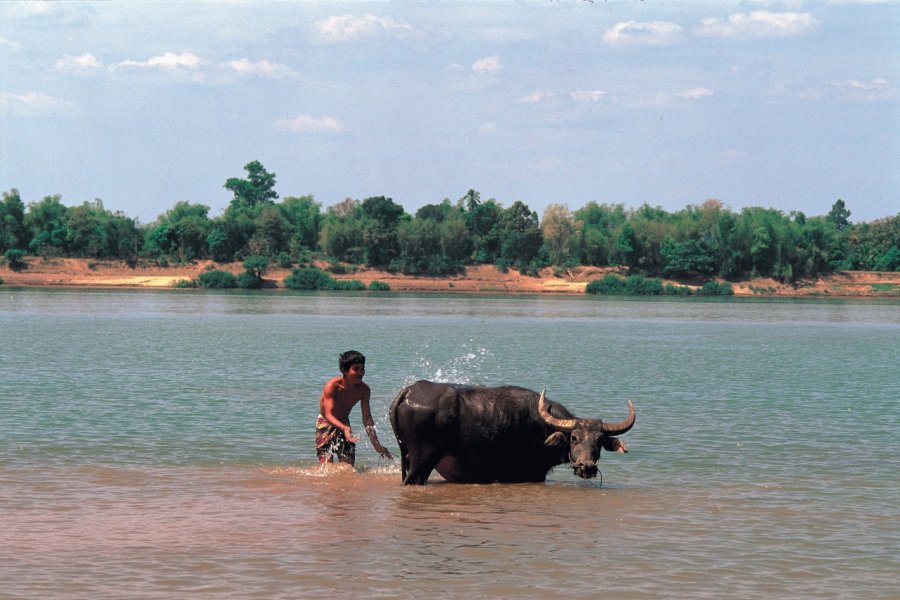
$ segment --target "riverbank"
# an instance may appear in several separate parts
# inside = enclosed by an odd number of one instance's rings
[[[5,264],[0,265],[0,277],[5,287],[103,287],[170,288],[178,281],[196,278],[210,266],[237,274],[243,271],[242,263],[217,264],[210,261],[198,261],[184,265],[162,267],[138,264],[132,267],[122,261],[27,257],[25,269],[13,271]],[[376,280],[387,284],[395,292],[445,292],[535,294],[583,294],[588,283],[611,272],[624,275],[625,271],[615,267],[579,267],[562,271],[546,268],[536,277],[521,274],[512,269],[504,273],[489,265],[467,267],[465,274],[446,277],[416,277],[370,269],[364,269],[344,274],[330,274],[336,279],[356,279],[367,285]],[[843,271],[824,277],[785,284],[770,278],[757,278],[731,282],[736,296],[839,297],[900,297],[900,272]],[[265,274],[265,279],[277,288],[283,288],[283,279],[290,274],[290,269],[274,268]],[[664,280],[673,284],[699,287],[703,282]]]

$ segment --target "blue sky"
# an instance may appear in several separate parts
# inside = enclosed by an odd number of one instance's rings
[[[255,159],[276,175],[280,197],[311,195],[325,208],[348,198],[388,195],[412,213],[421,206],[463,196],[470,187],[508,207],[519,199],[541,215],[548,204],[565,204],[573,211],[592,201],[636,208],[645,203],[672,211],[716,197],[734,211],[751,205],[822,216],[842,197],[857,223],[900,213],[900,1],[836,1],[524,0],[516,2],[0,2],[0,190],[18,189],[26,203],[57,193],[68,206],[95,199],[147,224],[181,200],[211,206],[211,216],[220,215],[230,198],[224,180],[245,175],[243,165]]]

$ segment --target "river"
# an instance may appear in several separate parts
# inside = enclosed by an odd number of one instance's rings
[[[619,598],[895,598],[900,567],[900,426],[900,302],[893,300],[613,300],[594,297],[211,292],[191,290],[0,289],[0,598],[289,598],[326,596],[560,598],[612,595]],[[633,399],[638,423],[624,438],[631,452],[601,456],[602,480],[582,481],[562,466],[552,470],[545,484],[452,485],[435,475],[426,487],[403,487],[398,464],[380,459],[366,440],[360,444],[356,473],[318,468],[311,432],[322,384],[338,372],[337,356],[347,348],[364,351],[379,437],[396,452],[386,409],[399,388],[418,379],[540,388],[578,415],[621,421]]]

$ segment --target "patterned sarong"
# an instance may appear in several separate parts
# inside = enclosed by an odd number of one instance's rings
[[[356,444],[346,440],[343,431],[330,424],[322,415],[318,415],[316,420],[315,435],[316,453],[319,458],[326,457],[337,456],[340,462],[348,462],[352,464],[355,460],[355,452]]]

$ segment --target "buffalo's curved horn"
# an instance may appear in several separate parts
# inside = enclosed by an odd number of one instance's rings
[[[559,419],[552,416],[547,409],[545,399],[545,390],[542,390],[539,401],[538,409],[541,417],[548,425],[556,429],[567,432],[571,432],[575,427],[577,423],[577,419]]]
[[[620,435],[625,433],[632,428],[635,423],[635,411],[631,400],[628,400],[629,410],[629,415],[626,420],[618,423],[602,423],[602,430],[605,434],[613,436]]]

